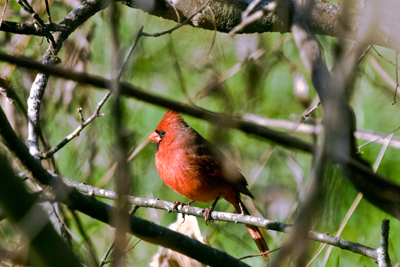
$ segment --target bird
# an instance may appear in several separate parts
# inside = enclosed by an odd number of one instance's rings
[[[179,205],[190,205],[194,202],[199,202],[208,203],[214,201],[210,207],[203,210],[203,214],[207,224],[208,220],[212,219],[210,215],[219,199],[223,198],[234,206],[238,213],[246,215],[250,214],[241,199],[240,193],[255,199],[247,187],[248,185],[246,180],[239,168],[235,165],[214,145],[203,137],[185,122],[179,113],[173,110],[168,110],[158,125],[155,131],[150,135],[148,139],[157,143],[157,151],[155,157],[155,162],[156,168],[163,182],[173,190],[191,200],[185,204],[175,201],[174,209]],[[259,228],[251,225],[246,225],[250,234],[264,258],[271,257],[269,248]]]

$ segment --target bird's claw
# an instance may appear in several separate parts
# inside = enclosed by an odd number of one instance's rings
[[[190,201],[186,203],[185,203],[178,201],[174,201],[173,204],[172,212],[176,210],[178,213],[177,207],[180,206],[182,207],[180,208],[184,208],[184,206],[191,206],[191,204],[195,201]]]
[[[178,211],[177,207],[179,206],[183,206],[182,207],[186,204],[179,201],[174,201],[173,203],[172,212],[176,211],[177,213]]]
[[[208,226],[208,222],[207,224],[208,221],[213,221],[213,218],[211,216],[211,212],[213,211],[213,207],[208,207],[210,208],[203,209],[202,212],[203,216],[205,220],[206,225]]]

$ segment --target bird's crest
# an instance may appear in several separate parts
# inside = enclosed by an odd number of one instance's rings
[[[162,130],[180,128],[184,127],[188,127],[188,126],[179,113],[173,110],[168,110],[160,122],[157,128],[157,130],[161,131]]]

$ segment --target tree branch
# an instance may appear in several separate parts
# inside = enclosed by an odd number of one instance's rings
[[[282,129],[290,132],[294,132],[306,134],[319,134],[323,132],[323,125],[314,125],[292,121],[266,118],[258,116],[254,114],[250,114],[243,116],[243,118],[263,126]],[[371,130],[357,130],[354,134],[355,138],[368,141],[357,148],[359,150],[363,147],[371,143],[384,144],[387,142],[386,139],[388,135],[400,129],[400,126],[385,134],[383,133],[372,132]],[[400,138],[393,136],[389,146],[400,150]]]
[[[209,112],[209,111],[152,94],[125,82],[120,82],[121,90],[121,94],[130,97],[136,98],[145,102],[157,105],[193,116],[223,126],[237,129],[249,134],[251,134],[265,138],[284,146],[295,148],[306,152],[313,153],[313,146],[301,140],[286,134],[268,129],[251,122],[235,117],[217,113]],[[83,83],[90,84],[99,88],[108,89],[111,81],[97,76],[93,76],[83,73],[82,74],[70,71],[60,67],[51,67],[23,57],[15,57],[0,52],[0,60],[6,61],[26,68],[38,70],[42,72],[68,79]]]
[[[363,10],[354,10],[350,11],[349,20],[343,23],[339,19],[342,13],[342,5],[330,2],[321,2],[314,5],[310,18],[311,30],[316,34],[338,37],[344,27],[348,32],[346,38],[358,40],[364,31],[363,26],[363,19],[365,15],[370,15]],[[216,0],[212,1],[202,0],[188,0],[186,1],[177,1],[174,6],[179,13],[181,18],[187,18],[192,14],[193,10],[198,10],[207,2],[215,14],[215,23],[217,31],[221,32],[228,33],[236,26],[240,24],[242,16],[250,2],[242,0]],[[276,32],[284,33],[290,32],[294,11],[294,1],[290,0],[279,0],[275,12],[270,12],[258,20],[251,24],[246,26],[240,33],[253,33]],[[400,36],[396,33],[395,26],[389,27],[387,25],[395,25],[399,23],[396,13],[396,8],[387,8],[382,16],[377,26],[372,33],[373,38],[371,43],[386,47],[393,49],[400,47]],[[152,15],[158,16],[167,19],[177,21],[177,17],[174,9],[161,0],[155,0],[150,8],[147,0],[142,0],[126,1],[122,0],[121,2],[126,5],[135,8],[140,9]],[[204,11],[200,16],[192,21],[191,25],[205,29],[214,30],[213,17]],[[264,6],[262,5],[253,11],[261,10],[272,1],[264,1]]]
[[[363,28],[363,20],[364,10],[355,10],[351,12],[350,19],[343,25],[339,22],[339,18],[342,12],[342,5],[330,2],[316,3],[311,13],[311,28],[314,33],[321,35],[326,35],[338,37],[342,28],[346,28],[349,32],[346,38],[358,40],[362,34]],[[204,12],[189,24],[193,26],[211,30],[216,30],[220,32],[228,33],[236,26],[240,24],[242,14],[248,6],[249,1],[239,0],[215,0],[208,3],[215,15],[215,29],[214,26],[214,20],[211,14]],[[153,1],[153,7],[149,6],[148,0],[137,0],[131,1],[117,0],[130,7],[140,9],[152,15],[158,16],[165,19],[177,21],[176,11],[179,13],[181,18],[187,18],[193,14],[193,10],[198,10],[208,1],[204,0],[177,1],[175,5],[171,6],[160,0]],[[242,29],[241,33],[252,33],[275,32],[285,33],[290,31],[292,21],[293,7],[293,0],[280,0],[275,11],[264,16],[260,19]],[[370,43],[393,49],[400,47],[400,37],[393,28],[386,26],[398,24],[397,17],[389,12],[396,12],[396,7],[389,10],[385,10],[386,14],[382,14],[382,19],[373,33],[373,39]],[[107,7],[107,1],[84,1],[82,5],[76,8],[58,25],[57,29],[67,35],[68,29],[62,29],[62,27],[69,27],[76,23],[80,24],[81,19],[79,13],[81,10],[83,15],[89,17],[94,14],[85,13],[89,10],[81,7],[86,5],[91,11],[95,13]],[[35,29],[33,25],[13,22],[4,21],[0,30],[20,34],[31,34],[41,36],[45,36],[45,31],[39,29]],[[74,18],[73,24],[70,24],[67,18]],[[257,10],[261,10],[264,6],[260,6]],[[49,28],[50,32],[56,29]],[[270,3],[266,1],[266,6]]]
[[[40,158],[43,159],[49,158],[62,148],[69,142],[76,137],[79,136],[80,132],[88,125],[97,118],[102,116],[104,115],[100,113],[100,110],[111,94],[110,90],[97,105],[97,106],[93,114],[86,120],[81,122],[80,126],[76,129],[75,128],[74,132],[65,137],[61,142],[54,147],[52,148],[48,151],[40,154]],[[81,116],[81,120],[83,119]]]
[[[220,221],[245,224],[251,225],[270,230],[281,232],[290,233],[292,228],[292,225],[247,215],[213,211],[210,216],[216,221]],[[323,243],[324,243],[360,254],[375,260],[377,259],[377,254],[376,250],[341,238],[332,236],[328,234],[319,233],[314,231],[309,231],[308,235],[308,239]],[[117,200],[117,196],[116,192],[98,188],[63,177],[62,176],[62,181],[67,185],[75,188],[81,192],[91,195],[113,200]],[[129,203],[137,207],[143,207],[152,208],[173,212],[174,203],[161,200],[127,196],[126,198]],[[183,214],[195,216],[200,218],[204,218],[203,213],[203,209],[187,205],[183,207],[179,205],[174,209]]]
[[[46,214],[35,200],[35,197],[27,192],[20,180],[15,177],[3,154],[0,158],[0,165],[2,172],[0,179],[0,201],[1,205],[6,211],[14,225],[29,241],[29,248],[26,248],[25,260],[32,263],[28,265],[39,266],[82,266],[72,251],[55,230]],[[27,256],[29,250],[31,255]]]
[[[34,24],[35,23],[23,23],[8,21],[3,21],[2,25],[1,23],[0,31],[8,32],[18,34],[25,35],[46,36],[47,33],[45,29],[41,28],[36,28]],[[62,31],[66,30],[66,27],[60,26],[58,24],[52,23],[50,24],[46,24],[46,27],[47,31],[55,32],[56,31]]]
[[[377,250],[378,257],[377,258],[378,266],[381,267],[390,267],[392,266],[391,261],[389,255],[389,231],[390,227],[389,225],[390,221],[388,219],[384,219],[382,223],[381,229],[381,245]]]

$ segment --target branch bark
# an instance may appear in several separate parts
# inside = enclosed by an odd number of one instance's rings
[[[121,94],[130,97],[152,104],[175,110],[222,126],[240,130],[248,134],[252,134],[272,141],[287,147],[298,149],[306,152],[313,153],[313,146],[310,144],[299,139],[286,134],[269,129],[246,120],[235,117],[217,113],[210,112],[206,110],[159,96],[149,93],[137,87],[124,82],[120,82]],[[93,76],[83,73],[75,73],[60,67],[55,67],[47,66],[36,61],[21,57],[15,57],[0,52],[0,60],[6,61],[26,68],[38,70],[42,72],[83,83],[89,84],[104,89],[108,89],[111,81],[97,76]]]
[[[349,33],[346,38],[357,40],[363,35],[363,18],[366,14],[365,10],[352,10],[349,15],[349,20],[342,24],[339,19],[342,13],[343,6],[340,4],[329,2],[322,2],[315,4],[311,12],[310,20],[311,30],[316,34],[338,37],[343,29],[346,29]],[[212,1],[202,0],[188,0],[186,1],[177,1],[174,6],[178,11],[181,18],[186,18],[190,16],[194,10],[197,10],[207,2],[215,15],[215,23],[217,31],[221,32],[228,33],[241,22],[241,16],[248,6],[249,1],[239,0],[216,0]],[[294,0],[278,0],[275,12],[269,13],[260,19],[244,28],[240,33],[253,33],[276,32],[285,33],[291,31],[294,11]],[[400,37],[397,33],[395,25],[398,25],[399,19],[396,13],[397,8],[388,8],[381,16],[379,23],[372,33],[373,38],[371,43],[386,47],[397,50],[400,46]],[[153,1],[153,6],[149,5],[147,0],[135,0],[133,1],[120,1],[124,4],[134,8],[140,9],[152,15],[158,16],[167,19],[176,21],[177,19],[174,9],[161,0],[157,0]],[[214,30],[213,18],[209,12],[203,12],[200,16],[194,19],[190,25],[210,30]],[[266,6],[269,3],[265,1]],[[261,5],[259,9],[264,8]]]
[[[311,13],[311,29],[316,34],[338,37],[342,28],[348,29],[349,33],[346,38],[358,40],[362,34],[364,10],[352,10],[349,21],[342,25],[339,19],[342,12],[342,5],[330,2],[316,3]],[[276,32],[285,33],[290,31],[292,21],[293,7],[293,0],[279,0],[275,13],[270,13],[243,29],[240,33],[253,33]],[[248,5],[248,1],[240,0],[215,0],[208,3],[215,15],[215,24],[217,31],[227,33],[240,23],[242,14],[246,9]],[[397,33],[394,27],[399,24],[398,17],[393,12],[399,9],[393,8],[388,8],[382,16],[382,19],[373,34],[373,39],[370,43],[393,49],[399,49],[400,45],[400,37]],[[52,25],[47,28],[51,31],[58,31],[64,35],[69,35],[70,27],[74,28],[75,23],[79,24],[83,18],[78,18],[81,11],[84,16],[91,15],[87,13],[88,9],[83,8],[85,5],[95,13],[107,7],[106,1],[100,1],[84,1],[81,6],[74,9],[66,19],[62,21],[57,25]],[[146,0],[140,0],[128,1],[118,0],[129,7],[143,10],[144,12],[170,20],[178,21],[174,8],[167,4],[161,0],[152,1],[153,5]],[[7,21],[4,20],[0,30],[20,34],[31,34],[41,36],[45,36],[45,31],[34,28],[33,24],[26,24]],[[174,6],[182,18],[187,18],[196,10],[200,9],[207,1],[205,0],[191,0],[189,1],[178,1]],[[190,25],[210,30],[214,30],[214,20],[209,12],[204,12],[199,16],[191,21]],[[68,18],[77,18],[70,22]]]
[[[216,221],[221,221],[251,225],[270,230],[281,232],[290,233],[293,227],[292,225],[247,215],[213,211],[210,216]],[[311,240],[324,243],[360,254],[375,260],[377,259],[377,252],[375,249],[337,237],[313,231],[308,231],[308,238]],[[62,180],[67,185],[75,188],[81,192],[92,195],[108,199],[117,200],[117,194],[113,191],[98,188],[63,177]],[[173,212],[174,203],[161,200],[127,196],[126,198],[129,203],[136,207],[143,207],[159,209],[169,212]],[[200,218],[204,218],[203,213],[203,209],[191,206],[176,206],[177,211],[183,214],[195,216]]]
[[[0,175],[0,202],[2,207],[6,210],[8,217],[16,228],[29,240],[29,248],[25,248],[26,252],[25,257],[20,255],[14,255],[15,259],[11,257],[11,261],[21,262],[22,265],[45,266],[82,266],[72,251],[55,230],[47,215],[35,200],[35,197],[27,192],[20,180],[15,177],[3,154],[0,158],[0,168],[2,171],[2,175]],[[0,252],[0,258],[2,257]]]

